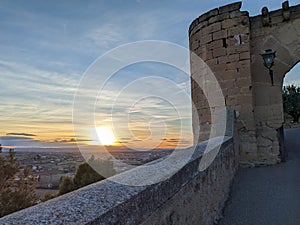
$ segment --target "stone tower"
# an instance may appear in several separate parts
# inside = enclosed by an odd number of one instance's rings
[[[265,7],[260,16],[249,17],[249,13],[240,11],[241,1],[214,9],[202,15],[193,21],[189,28],[190,49],[206,63],[214,74],[222,90],[226,107],[237,111],[239,115],[236,122],[236,128],[239,142],[240,162],[247,164],[273,164],[280,161],[280,143],[280,136],[278,131],[283,125],[283,112],[281,92],[284,76],[300,59],[300,5],[289,7],[288,2],[284,2],[281,9],[271,12]],[[191,62],[192,88],[192,98],[195,108],[193,115],[193,127],[200,125],[199,141],[208,139],[212,123],[212,116],[214,110],[206,99],[206,94],[194,80],[205,80],[206,73]],[[267,49],[272,49],[277,52],[274,65],[274,86],[271,86],[268,70],[264,67],[261,55]],[[196,140],[199,133],[194,132]]]

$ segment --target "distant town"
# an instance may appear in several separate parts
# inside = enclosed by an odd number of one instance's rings
[[[36,194],[42,200],[46,192],[53,194],[57,194],[59,190],[59,186],[63,176],[74,177],[78,165],[82,164],[85,160],[79,151],[47,151],[35,152],[14,150],[15,156],[20,163],[21,172],[27,166],[31,168],[32,174],[37,179]],[[131,165],[138,166],[149,162],[166,156],[172,153],[173,149],[158,149],[146,151],[122,150],[115,150],[111,153],[113,157],[111,158],[114,162],[114,168],[118,174],[128,169],[128,167],[120,164],[124,163]],[[1,153],[4,157],[9,152],[5,151]],[[18,180],[18,177],[14,178]]]

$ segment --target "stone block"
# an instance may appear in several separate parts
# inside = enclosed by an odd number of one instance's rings
[[[217,16],[215,16],[211,17],[208,21],[208,24],[212,24],[218,22],[222,20],[219,16],[218,14]]]
[[[208,51],[207,46],[205,45],[199,45],[195,52],[198,56],[199,55],[207,51]]]
[[[239,54],[233,54],[228,56],[229,62],[235,62],[239,61]]]
[[[208,12],[198,17],[198,22],[200,22],[205,21],[214,16],[217,16],[219,14],[218,9],[219,8],[214,8],[216,9],[211,10]]]
[[[241,12],[239,11],[234,11],[230,12],[230,18],[240,18],[244,16],[249,17],[249,13],[246,11]]]
[[[206,62],[209,67],[211,67],[217,64],[218,64],[218,62],[217,58],[213,58],[206,61]]]
[[[246,66],[241,66],[239,67],[239,71],[240,77],[250,77],[251,72],[250,65]]]
[[[209,33],[211,33],[221,30],[221,22],[217,22],[217,23],[212,24],[208,26]]]
[[[213,50],[213,57],[225,56],[226,54],[226,49],[222,47],[223,48],[218,48]]]
[[[236,107],[238,103],[237,104],[236,96],[239,93],[238,90],[234,89],[232,89],[231,92],[235,92],[236,94],[233,95],[229,94],[229,91],[228,93],[228,97],[227,95],[226,100],[227,106],[231,106],[232,108],[232,106]]]
[[[250,32],[249,27],[243,26],[237,26],[239,27],[234,27],[229,29],[228,32],[228,36],[231,37],[229,36],[242,35],[249,34]]]
[[[199,23],[193,28],[193,31],[192,29],[191,34],[193,34],[199,32],[200,30],[208,25],[208,22],[207,21],[203,21]]]
[[[236,86],[241,87],[249,87],[251,84],[251,82],[249,78],[238,78],[236,82]],[[248,98],[246,102],[248,102],[249,99]],[[240,102],[241,104],[244,102]]]
[[[219,14],[225,13],[228,12],[237,11],[241,8],[242,2],[238,2],[234,3],[220,7],[219,10]]]
[[[231,88],[230,90],[229,88],[227,92],[228,96],[229,96],[235,99],[236,101],[236,96],[240,95],[240,88]],[[232,102],[232,99],[231,100]]]
[[[239,21],[239,25],[240,24],[244,26],[249,26],[250,22],[249,16],[242,16],[234,19]]]
[[[234,79],[238,76],[238,72],[237,74],[236,70],[227,70],[225,71],[224,71],[223,75],[223,79],[230,80],[232,81]],[[231,85],[230,86],[231,88]],[[229,89],[229,86],[228,87]]]
[[[203,27],[205,28],[200,29],[199,33],[200,35],[200,36],[204,37],[208,35],[210,32],[210,31],[208,26]]]
[[[227,63],[226,66],[226,70],[233,70],[237,71],[237,70],[240,66],[239,62],[229,62],[231,63]]]
[[[226,48],[227,55],[236,54],[240,54],[238,53],[249,51],[249,46],[245,45],[242,45],[238,46],[230,46]]]
[[[227,19],[221,22],[222,29],[226,29],[237,26],[239,24],[238,20],[231,19]]]
[[[243,94],[244,94],[248,95],[252,93],[252,89],[248,87],[243,87],[240,89],[240,93]]]
[[[273,16],[271,17],[271,21],[272,25],[279,25],[280,27],[280,22],[281,24],[284,20],[283,16],[281,15],[279,16]]]
[[[214,16],[217,16],[219,13],[218,8],[214,8],[216,9],[210,10],[210,11],[206,13],[207,17],[206,19],[208,19]]]
[[[235,73],[226,73],[223,75],[223,79],[225,79],[219,82],[221,83],[222,87],[227,90],[227,93],[229,93],[229,90],[233,90],[234,88],[234,81]]]
[[[201,45],[209,43],[212,41],[212,34],[207,34],[206,36],[202,36],[200,39],[200,41]]]
[[[199,39],[203,36],[200,35],[200,32],[196,32],[198,33],[193,34],[190,39],[191,39],[192,42],[195,41],[201,40]]]
[[[240,68],[243,69],[250,69],[250,65],[251,63],[250,59],[251,58],[247,59],[240,60],[239,64],[240,62]],[[241,52],[240,54],[242,54]]]
[[[218,79],[221,78],[222,78],[222,74],[223,74],[226,68],[225,65],[227,64],[217,64],[212,67],[211,68],[212,71],[214,72]]]
[[[227,30],[219,30],[221,31],[214,32],[213,35],[213,40],[218,40],[223,38],[227,38]]]
[[[223,46],[223,41],[221,40],[214,40],[216,41],[212,41],[212,42],[208,44],[208,49],[212,50],[213,49],[222,48]]]
[[[196,20],[198,19],[196,19],[190,24],[189,29],[189,35],[191,33],[196,24]]]
[[[221,64],[225,64],[229,62],[230,62],[229,57],[227,56],[221,56],[219,57],[218,58],[218,63]]]
[[[229,19],[230,17],[230,13],[225,13],[221,14],[218,16],[221,20],[219,21],[222,21],[226,19]]]
[[[193,39],[190,43],[190,48],[193,49],[197,49],[199,45],[199,41],[194,39],[194,41]]]
[[[213,55],[211,50],[206,50],[208,51],[205,51],[200,54],[199,55],[200,58],[205,61],[209,60],[213,58]]]

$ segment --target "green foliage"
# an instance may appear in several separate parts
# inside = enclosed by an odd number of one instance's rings
[[[57,194],[51,194],[50,192],[46,191],[44,194],[44,196],[42,200],[43,201],[47,201],[56,197],[57,197]]]
[[[88,162],[89,163],[85,162],[79,165],[76,171],[76,173],[73,179],[67,176],[63,177],[60,186],[59,191],[59,195],[61,195],[72,191],[82,187],[96,182],[105,179],[105,177],[113,176],[115,173],[115,171],[113,167],[113,162],[110,160],[106,160],[96,159],[92,154],[92,156]]]
[[[74,184],[73,179],[67,176],[64,176],[62,179],[61,183],[59,187],[59,195],[63,195],[64,194],[72,191],[76,189],[76,188]]]
[[[21,172],[19,163],[16,159],[13,149],[11,149],[9,153],[6,157],[0,156],[0,217],[22,209],[26,208],[35,204],[37,200],[37,197],[35,193],[36,181],[30,173],[31,172],[29,167],[25,167]]]
[[[116,172],[113,165],[113,161],[110,158],[106,160],[100,159],[99,158],[97,159],[94,158],[94,155],[92,155],[88,162],[89,165],[95,170],[103,176],[107,178],[108,177],[110,177],[116,174]]]
[[[284,86],[283,89],[283,98],[284,112],[288,113],[293,118],[293,122],[299,122],[300,114],[300,87],[296,87],[295,85],[290,85],[288,86]]]
[[[95,182],[105,179],[105,178],[98,174],[89,164],[85,162],[86,163],[80,164],[78,168],[74,178],[74,183],[77,189],[78,188],[79,188]]]

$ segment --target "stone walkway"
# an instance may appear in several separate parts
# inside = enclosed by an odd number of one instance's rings
[[[298,128],[285,130],[285,145],[289,155],[286,163],[282,163],[274,166],[266,167],[240,169],[236,177],[232,188],[230,200],[228,201],[224,211],[224,218],[219,223],[219,225],[300,225],[300,128]]]

